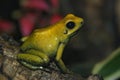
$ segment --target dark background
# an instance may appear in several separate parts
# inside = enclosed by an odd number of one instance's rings
[[[59,3],[59,8],[57,8],[57,13],[62,16],[64,16],[69,13],[72,13],[83,18],[84,20],[84,26],[74,38],[72,38],[64,50],[63,59],[66,65],[68,65],[69,68],[78,73],[85,74],[90,74],[92,69],[95,64],[96,63],[104,59],[109,55],[111,54],[111,52],[118,48],[120,45],[120,22],[119,24],[120,18],[120,0],[60,0]],[[14,37],[18,42],[22,36],[22,32],[20,29],[21,26],[20,25],[18,22],[19,18],[17,19],[13,18],[13,15],[14,11],[18,10],[22,11],[23,9],[20,4],[20,1],[18,0],[0,0],[0,20],[7,20],[13,23],[14,25],[14,29],[7,33]],[[50,14],[54,14],[54,12],[50,13],[45,11],[41,11],[44,19],[44,16],[48,16]],[[50,0],[46,0],[47,4],[51,5],[49,4]],[[1,31],[0,33],[5,33],[7,32]],[[49,24],[48,23],[47,20],[45,25]]]

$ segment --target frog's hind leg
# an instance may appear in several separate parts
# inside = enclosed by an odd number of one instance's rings
[[[17,57],[18,61],[25,66],[31,69],[37,69],[42,68],[39,66],[44,64],[41,62],[43,62],[41,58],[37,56],[29,54],[21,53],[23,54],[18,54]]]
[[[29,53],[33,55],[37,56],[41,58],[45,64],[49,63],[50,59],[49,59],[48,55],[45,54],[37,50],[32,49],[26,52]]]
[[[24,65],[25,66],[31,69],[41,69],[42,67],[40,66],[43,66],[47,64],[48,64],[49,60],[49,57],[48,59],[47,55],[35,50],[30,50],[28,51],[26,52],[28,53],[22,53],[17,55],[17,57],[18,61]]]

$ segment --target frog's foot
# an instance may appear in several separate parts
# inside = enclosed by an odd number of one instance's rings
[[[26,67],[32,70],[41,70],[46,72],[51,73],[51,70],[53,70],[45,67],[47,66],[43,66],[39,65],[39,66],[32,65],[23,61],[19,62],[24,65]]]
[[[43,67],[42,66],[38,66],[32,65],[26,62],[22,61],[19,62],[24,65],[26,67],[33,70],[37,70],[38,69],[43,70]]]

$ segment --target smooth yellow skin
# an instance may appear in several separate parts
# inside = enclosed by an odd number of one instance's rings
[[[42,28],[34,30],[32,34],[28,36],[22,38],[23,43],[21,47],[21,51],[22,49],[23,53],[17,55],[18,60],[25,66],[31,69],[39,69],[43,68],[40,66],[43,66],[47,64],[52,60],[54,59],[62,71],[63,72],[67,72],[69,71],[64,64],[61,58],[62,58],[62,55],[64,48],[71,37],[74,34],[81,28],[83,21],[83,19],[73,15],[74,14],[68,14],[67,16],[58,22],[56,24],[52,25]],[[66,24],[70,22],[74,22],[75,24],[73,28],[68,28]]]

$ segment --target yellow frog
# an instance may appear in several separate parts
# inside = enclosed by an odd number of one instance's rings
[[[47,27],[42,28],[34,30],[32,34],[28,36],[22,38],[23,43],[21,47],[21,51],[22,49],[23,53],[17,55],[17,58],[21,64],[22,63],[25,66],[31,69],[39,69],[43,68],[40,66],[43,66],[47,64],[52,60],[54,59],[57,65],[58,65],[62,72],[67,73],[65,72],[69,72],[69,71],[64,64],[61,58],[62,58],[62,55],[64,48],[71,37],[80,29],[83,24],[83,19],[72,14],[68,14],[67,16],[58,22],[54,24]]]

